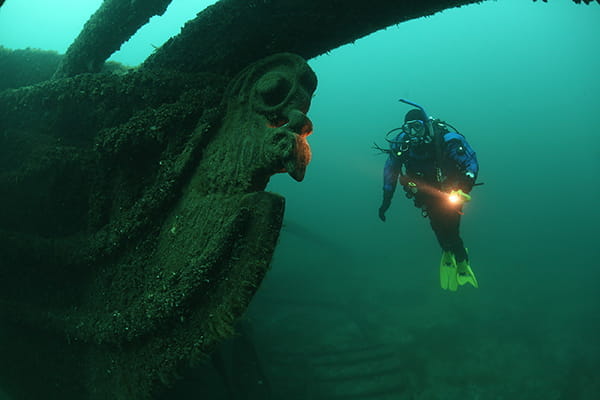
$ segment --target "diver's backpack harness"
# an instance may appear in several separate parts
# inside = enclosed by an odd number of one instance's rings
[[[441,185],[445,178],[442,171],[442,167],[444,160],[444,138],[447,133],[455,131],[458,135],[463,136],[455,127],[448,123],[439,119],[434,119],[428,115],[423,107],[415,103],[405,99],[399,99],[399,101],[417,108],[421,110],[426,119],[425,123],[431,135],[425,137],[423,141],[416,143],[410,137],[401,141],[395,139],[390,139],[391,135],[399,131],[406,132],[406,123],[402,126],[391,130],[386,133],[385,139],[390,145],[388,149],[384,149],[375,143],[373,148],[397,158],[401,157],[410,150],[411,146],[420,143],[429,143],[433,141],[435,152],[435,160],[436,182]],[[405,175],[403,171],[400,171],[401,176]],[[474,186],[480,185],[482,183],[475,183]]]
[[[426,123],[430,133],[433,137],[433,141],[435,149],[435,159],[436,181],[440,184],[443,180],[442,170],[441,168],[443,160],[443,153],[442,149],[443,143],[443,134],[438,130],[434,130],[433,125],[433,119],[429,117],[425,109],[420,105],[405,99],[399,99],[399,101],[417,108],[420,109],[425,117],[426,121],[423,121]]]

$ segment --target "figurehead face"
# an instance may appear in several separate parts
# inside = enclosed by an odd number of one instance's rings
[[[224,96],[226,107],[226,113],[216,138],[211,143],[210,149],[204,150],[204,160],[215,165],[222,165],[222,171],[228,168],[229,173],[215,174],[205,186],[214,191],[232,192],[237,191],[263,191],[272,175],[278,173],[285,172],[297,181],[302,181],[311,158],[311,151],[307,139],[313,130],[313,125],[307,114],[313,94],[316,89],[317,79],[315,74],[304,59],[297,55],[286,53],[280,53],[259,60],[249,65],[233,78]]]

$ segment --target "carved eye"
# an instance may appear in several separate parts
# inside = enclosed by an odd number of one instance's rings
[[[272,107],[283,103],[287,97],[292,87],[291,83],[284,75],[277,73],[268,73],[260,79],[257,83],[256,89],[266,106]]]
[[[316,76],[312,70],[308,70],[301,75],[300,80],[301,85],[303,86],[308,93],[312,93],[316,90],[317,84],[317,80]]]

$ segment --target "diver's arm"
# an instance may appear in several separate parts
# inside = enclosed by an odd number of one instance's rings
[[[447,143],[448,155],[456,164],[461,175],[454,177],[454,185],[465,193],[469,193],[474,185],[478,175],[479,166],[475,151],[472,148],[468,143],[465,138],[461,136],[459,139],[452,140]]]
[[[398,178],[399,172],[400,174],[401,165],[398,165],[399,161],[390,156],[386,162],[383,175],[384,180],[383,189],[383,198],[382,203],[379,209],[379,218],[385,222],[386,218],[385,213],[390,206],[393,195],[397,185]]]

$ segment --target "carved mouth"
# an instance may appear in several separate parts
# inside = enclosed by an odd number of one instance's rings
[[[281,126],[282,128],[292,132],[294,140],[292,151],[284,158],[284,169],[292,178],[299,182],[303,180],[308,165],[311,159],[311,150],[306,138],[313,132],[313,125],[311,120],[307,117],[305,113],[299,110],[292,110],[288,116],[288,122]]]

